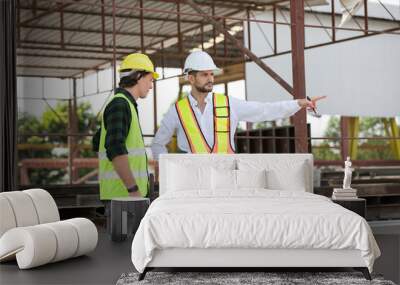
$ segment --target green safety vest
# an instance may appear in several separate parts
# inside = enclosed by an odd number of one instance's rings
[[[129,167],[135,179],[139,189],[140,194],[144,197],[148,194],[148,165],[146,152],[137,112],[133,104],[121,93],[116,93],[108,104],[115,98],[124,98],[129,104],[131,112],[131,122],[128,135],[125,142],[128,153],[128,159]],[[127,189],[122,180],[116,171],[112,162],[107,158],[105,146],[106,131],[103,117],[101,125],[101,130],[99,150],[99,170],[100,192],[100,200],[109,200],[116,197],[125,197],[129,196]]]

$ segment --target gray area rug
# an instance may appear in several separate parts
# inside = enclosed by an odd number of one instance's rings
[[[271,284],[275,285],[304,284],[344,285],[349,284],[363,284],[396,285],[391,281],[384,280],[381,276],[372,275],[373,281],[366,280],[361,273],[357,272],[148,272],[144,280],[138,281],[139,273],[132,273],[122,274],[116,284],[118,285],[149,284],[155,284],[159,285],[168,284],[174,285],[199,284],[211,284],[215,285],[220,284],[227,285],[238,284]]]

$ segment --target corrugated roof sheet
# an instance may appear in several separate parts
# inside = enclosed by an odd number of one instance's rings
[[[62,77],[77,76],[85,71],[98,69],[109,65],[113,57],[113,17],[112,0],[104,0],[104,37],[105,43],[103,48],[102,17],[101,0],[78,1],[74,0],[55,1],[45,0],[38,0],[34,2],[29,0],[20,0],[19,15],[18,66],[18,75]],[[177,4],[168,0],[145,0],[143,4],[143,26],[144,34],[143,39],[146,50],[158,66],[163,62],[170,67],[180,67],[184,58],[192,48],[197,47],[201,44],[200,28],[203,19],[188,5],[180,4],[181,33],[183,50],[179,50],[178,40]],[[139,0],[116,0],[115,22],[116,40],[115,45],[118,60],[123,55],[141,50],[141,38]],[[206,0],[201,7],[204,11],[211,15],[211,2],[215,7],[215,15],[226,16],[245,17],[244,7],[257,9],[277,0]],[[240,51],[230,43],[226,43],[226,50],[223,41],[216,46],[217,54],[213,54],[214,48],[209,49],[220,65],[232,63],[242,58]],[[212,28],[209,24],[204,26],[203,40],[206,42],[213,37]],[[165,51],[161,51],[161,41],[165,41]],[[64,32],[61,28],[61,13],[63,16]],[[243,32],[239,32],[235,35],[240,39]],[[228,25],[238,21],[227,21]]]

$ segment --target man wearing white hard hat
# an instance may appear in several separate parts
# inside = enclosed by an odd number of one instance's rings
[[[325,97],[315,97],[310,100],[303,99],[283,101],[272,103],[245,101],[221,94],[213,93],[214,73],[219,70],[210,55],[203,51],[194,51],[187,57],[184,66],[184,72],[191,86],[191,93],[177,102],[170,108],[164,117],[152,143],[152,150],[154,159],[158,160],[160,154],[168,152],[166,146],[170,141],[176,129],[178,147],[182,152],[191,153],[234,153],[234,135],[239,121],[252,122],[261,122],[290,117],[302,108],[315,108],[315,102]]]

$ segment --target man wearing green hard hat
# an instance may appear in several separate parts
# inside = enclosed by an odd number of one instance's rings
[[[104,110],[102,117],[101,127],[93,138],[93,150],[98,151],[99,163],[99,171],[100,199],[106,203],[106,208],[108,203],[112,198],[129,196],[146,197],[148,194],[148,180],[147,158],[142,134],[139,119],[137,100],[146,98],[149,90],[153,88],[153,81],[159,77],[155,70],[152,62],[146,54],[134,53],[125,57],[118,70],[120,76],[119,87],[115,89],[115,94],[107,104]]]

